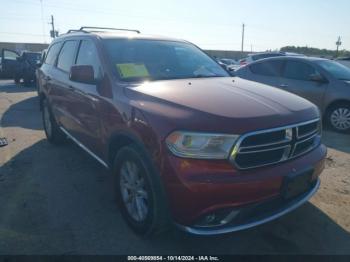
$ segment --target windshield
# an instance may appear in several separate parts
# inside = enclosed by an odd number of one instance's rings
[[[229,77],[228,73],[223,69],[213,60],[199,49],[193,45],[181,42],[170,41],[148,40],[112,39],[105,39],[104,43],[109,57],[120,78],[124,81],[138,81],[151,80],[178,79],[195,78],[218,77]]]
[[[333,77],[337,79],[342,80],[350,81],[350,69],[347,67],[337,62],[332,61],[328,60],[324,60],[316,62],[323,68],[323,69],[330,73]]]

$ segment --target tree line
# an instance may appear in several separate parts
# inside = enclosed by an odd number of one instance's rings
[[[336,50],[321,49],[317,48],[309,47],[289,46],[285,46],[280,49],[280,51],[285,52],[290,52],[303,54],[309,56],[325,57],[329,58],[344,57],[350,57],[350,51],[346,50],[339,50],[338,55]]]

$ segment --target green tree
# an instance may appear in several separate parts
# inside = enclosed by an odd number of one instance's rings
[[[292,46],[285,46],[280,49],[280,51],[285,52],[290,52],[302,54],[309,56],[313,56],[331,58],[335,58],[336,56],[336,51],[334,50],[322,49],[310,47],[304,46],[306,47]],[[339,57],[349,57],[350,55],[350,51],[348,51],[344,49],[339,51]]]

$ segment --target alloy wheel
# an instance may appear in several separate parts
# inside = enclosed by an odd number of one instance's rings
[[[131,161],[125,161],[120,170],[120,190],[122,197],[123,202],[126,208],[128,213],[134,220],[138,222],[142,222],[146,220],[149,211],[148,194],[146,189],[145,180],[142,175],[141,171],[135,163]]]
[[[335,128],[339,130],[344,131],[350,129],[350,109],[346,108],[336,108],[332,113],[330,119],[331,123],[333,126]]]

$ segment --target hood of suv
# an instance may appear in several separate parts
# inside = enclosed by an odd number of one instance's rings
[[[132,89],[141,93],[197,110],[219,116],[233,118],[252,118],[275,115],[279,115],[283,116],[295,113],[301,113],[311,109],[315,111],[315,106],[306,100],[290,93],[265,85],[239,78],[207,78],[203,79],[197,79],[177,80],[149,82],[136,86],[132,87]]]
[[[216,132],[242,134],[251,131],[284,126],[308,121],[319,117],[319,111],[315,105],[300,97],[279,89],[243,79],[226,77],[228,78],[214,78],[158,81],[135,85],[128,85],[124,91],[129,98],[131,103],[142,111],[152,126],[157,126],[156,129],[162,130],[164,136],[173,130],[190,130],[208,132]]]

